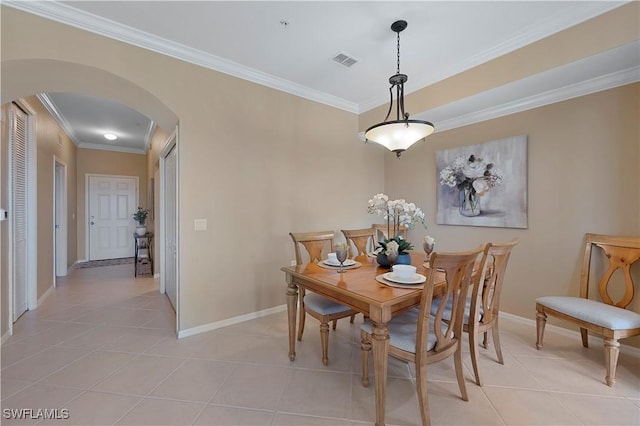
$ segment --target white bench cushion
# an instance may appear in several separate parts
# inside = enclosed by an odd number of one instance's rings
[[[547,296],[536,299],[537,303],[549,308],[563,313],[592,324],[612,330],[620,330],[636,328],[640,328],[640,314],[601,302],[578,297],[556,296]]]

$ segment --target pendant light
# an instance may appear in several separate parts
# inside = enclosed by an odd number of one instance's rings
[[[396,153],[398,159],[401,154],[415,143],[423,139],[435,131],[432,123],[421,120],[409,119],[409,113],[405,112],[404,107],[404,84],[408,79],[408,75],[400,73],[400,34],[407,26],[407,22],[403,20],[395,21],[391,26],[391,30],[397,33],[397,73],[389,78],[390,88],[390,103],[388,112],[383,122],[374,125],[368,128],[365,132],[366,141],[375,142]],[[393,89],[396,88],[396,120],[388,120],[393,108]]]

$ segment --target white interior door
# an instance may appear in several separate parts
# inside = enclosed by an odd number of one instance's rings
[[[67,195],[66,184],[66,167],[64,164],[54,160],[54,218],[55,230],[54,234],[55,264],[55,275],[61,277],[67,275]]]
[[[165,178],[164,179],[164,212],[165,252],[164,256],[165,262],[164,273],[165,291],[172,305],[176,310],[177,290],[177,164],[175,143],[165,158],[164,165]]]
[[[112,259],[116,258],[133,257],[134,253],[133,233],[134,225],[132,215],[137,206],[138,181],[137,177],[121,177],[101,175],[89,175],[88,179],[89,201],[88,223],[89,235],[89,260]]]
[[[27,114],[16,105],[12,103],[11,108],[10,153],[11,177],[11,205],[10,212],[11,252],[12,258],[11,267],[12,283],[13,321],[17,320],[27,309],[28,251],[28,222],[27,217],[28,195],[28,176],[29,158],[27,138]]]

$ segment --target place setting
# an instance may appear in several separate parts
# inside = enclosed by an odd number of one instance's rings
[[[417,267],[410,265],[398,264],[392,266],[392,270],[388,272],[376,276],[376,280],[381,283],[391,287],[406,288],[410,289],[423,288],[424,284],[426,281],[426,276],[421,274],[416,273]]]
[[[348,259],[348,247],[346,243],[336,243],[336,252],[328,253],[327,259],[318,262],[318,266],[328,269],[334,269],[341,273],[347,270],[362,267],[361,263],[352,259]]]

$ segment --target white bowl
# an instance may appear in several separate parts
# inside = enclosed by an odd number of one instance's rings
[[[411,278],[415,275],[416,271],[417,270],[415,266],[409,265],[400,264],[396,265],[393,265],[392,269],[396,276],[400,278],[407,279]]]
[[[339,264],[336,253],[328,253],[327,257],[329,258],[327,260],[331,263],[335,264]]]

